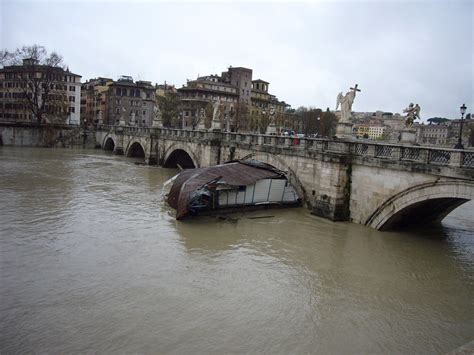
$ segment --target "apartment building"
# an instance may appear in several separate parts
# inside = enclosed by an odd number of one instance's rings
[[[113,79],[100,77],[99,78],[91,79],[82,84],[81,89],[81,122],[88,124],[98,124],[100,119],[103,121],[101,123],[105,122],[108,110],[108,95],[109,85],[113,83]]]
[[[153,109],[156,103],[155,88],[149,81],[134,81],[131,76],[121,76],[118,80],[108,85],[107,96],[107,114],[104,120],[105,124],[117,124],[121,123],[126,125],[148,127],[152,126],[153,118]]]
[[[242,122],[238,122],[240,114],[245,111],[246,115],[251,116],[257,116],[263,112],[269,113],[272,107],[275,113],[284,111],[288,105],[284,102],[280,102],[275,95],[268,94],[268,89],[269,83],[260,79],[256,80],[252,80],[253,70],[241,67],[229,67],[227,71],[223,72],[219,75],[216,74],[212,75],[200,76],[195,80],[189,80],[186,85],[178,90],[182,106],[181,115],[183,128],[194,129],[199,119],[199,112],[207,107],[214,101],[219,101],[221,112],[221,122],[234,132],[240,124],[240,129],[245,129]]]
[[[38,123],[39,119],[43,123],[52,122],[80,125],[81,76],[71,72],[67,69],[39,64],[38,60],[31,58],[23,59],[22,65],[14,65],[6,66],[0,69],[0,120],[5,121]]]

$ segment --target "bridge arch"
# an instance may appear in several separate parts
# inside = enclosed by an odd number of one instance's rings
[[[128,157],[132,157],[145,158],[146,155],[145,150],[143,146],[140,142],[136,141],[132,141],[127,148],[126,152],[126,156]]]
[[[285,159],[280,156],[273,154],[265,152],[255,152],[244,157],[247,159],[254,159],[274,166],[278,169],[287,172],[287,177],[290,184],[296,189],[298,196],[303,198],[304,201],[308,201],[309,197],[306,189],[301,181],[298,177],[295,170]]]
[[[365,225],[381,230],[385,230],[394,229],[415,224],[419,225],[428,222],[439,222],[456,208],[464,203],[474,199],[474,182],[462,180],[455,180],[451,181],[440,181],[418,185],[405,190],[388,199],[377,208],[365,222]]]
[[[102,147],[104,150],[108,150],[113,151],[116,145],[115,141],[111,136],[107,135],[104,139],[102,146]]]
[[[167,168],[177,168],[178,164],[183,168],[199,168],[198,160],[194,153],[189,151],[186,147],[180,144],[172,144],[166,151],[164,155],[164,160],[163,166]]]

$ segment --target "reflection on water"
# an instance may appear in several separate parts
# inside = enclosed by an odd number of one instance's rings
[[[34,352],[61,353],[77,352],[194,353],[443,353],[470,341],[473,333],[474,203],[465,204],[446,218],[442,225],[406,232],[381,232],[349,223],[335,223],[312,216],[303,208],[232,215],[229,220],[209,217],[181,222],[174,221],[174,211],[165,205],[160,195],[162,183],[175,174],[174,170],[136,165],[133,160],[96,151],[56,150],[0,147],[0,348],[2,353]]]

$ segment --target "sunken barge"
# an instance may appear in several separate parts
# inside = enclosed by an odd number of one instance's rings
[[[271,165],[254,160],[238,160],[219,165],[209,167],[183,170],[165,183],[165,187],[171,185],[171,189],[167,195],[167,203],[176,210],[176,219],[180,220],[193,215],[207,215],[220,212],[239,212],[252,209],[285,206],[301,206],[301,200],[289,182],[286,173]]]

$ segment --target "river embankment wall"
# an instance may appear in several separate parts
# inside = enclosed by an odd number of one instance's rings
[[[56,148],[95,148],[95,132],[90,130],[84,129],[84,127],[59,124],[49,124],[39,125],[28,123],[10,123],[0,123],[0,145],[11,146],[55,147]]]

